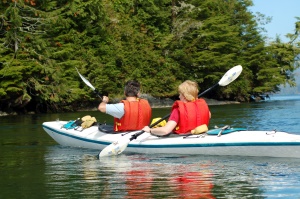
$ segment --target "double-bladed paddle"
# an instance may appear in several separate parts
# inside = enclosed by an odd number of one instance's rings
[[[102,157],[108,156],[117,155],[123,152],[127,147],[130,141],[132,141],[145,132],[146,131],[141,131],[134,134],[128,139],[124,139],[116,141],[104,148],[99,154],[99,158]],[[209,91],[217,87],[218,86],[225,86],[229,84],[235,80],[241,73],[242,71],[242,67],[241,65],[237,65],[232,68],[225,73],[219,82],[214,85],[198,95],[198,98],[205,94]],[[170,116],[170,114],[168,114],[154,123],[150,125],[150,129],[151,128],[158,124],[162,121]]]
[[[101,95],[95,87],[86,79],[81,75],[76,67],[75,67],[79,75],[85,84],[91,88],[102,101],[102,96]]]

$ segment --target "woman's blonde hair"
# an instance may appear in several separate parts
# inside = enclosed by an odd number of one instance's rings
[[[199,92],[198,88],[198,84],[196,82],[189,80],[184,81],[182,84],[180,84],[178,88],[178,92],[182,94],[188,102],[189,101],[193,101],[197,99],[198,97],[198,92]]]

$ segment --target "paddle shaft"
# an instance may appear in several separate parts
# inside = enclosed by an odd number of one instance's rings
[[[94,92],[102,101],[103,96],[101,95],[97,89],[95,89]]]
[[[163,121],[163,120],[168,118],[170,115],[171,114],[169,114],[165,116],[154,123],[150,125],[150,129],[151,128]],[[145,130],[144,132],[143,130],[139,132],[132,135],[130,139],[131,142],[132,140],[137,138],[139,136],[145,132]]]
[[[161,122],[171,116],[170,115],[170,114],[166,115],[165,116],[154,123],[150,125],[150,129],[151,128],[155,126]],[[205,94],[209,91],[217,87],[218,85],[219,87],[219,83],[218,83],[213,86],[204,91],[198,95],[198,99],[199,98]],[[137,138],[139,136],[145,132],[145,130],[144,132],[143,130],[139,132],[132,135],[130,139],[131,142],[132,140]]]

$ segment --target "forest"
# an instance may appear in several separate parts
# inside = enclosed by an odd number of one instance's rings
[[[253,5],[252,0],[89,0],[0,0],[0,112],[15,113],[42,113],[72,111],[100,102],[99,97],[79,78],[76,68],[102,94],[108,95],[113,99],[122,98],[125,81],[135,79],[142,83],[142,93],[160,99],[178,97],[177,85],[188,79],[198,82],[200,91],[204,91],[219,81],[225,72],[236,65],[243,65],[243,71],[239,78],[226,87],[220,87],[208,93],[205,97],[220,100],[232,100],[242,102],[248,102],[251,95],[256,94],[277,93],[282,85],[296,86],[294,72],[300,65],[299,61],[300,43],[299,39],[300,27],[300,17],[296,17],[295,32],[287,34],[288,42],[284,42],[277,38],[272,42],[262,34],[264,30],[263,25],[269,23],[272,18],[261,13],[251,13],[248,8]]]

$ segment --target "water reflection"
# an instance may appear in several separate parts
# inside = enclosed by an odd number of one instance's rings
[[[215,198],[213,195],[212,190],[214,186],[213,181],[213,172],[204,168],[203,171],[201,167],[200,171],[192,171],[186,172],[189,170],[188,169],[184,167],[179,167],[170,177],[169,181],[170,187],[172,187],[174,191],[179,198]],[[206,165],[198,165],[202,167]],[[186,165],[189,167],[192,165]]]
[[[82,150],[55,146],[50,148],[44,159],[46,167],[46,185],[49,197],[65,196],[95,198],[244,198],[248,197],[261,198],[266,198],[275,196],[279,194],[289,197],[300,197],[300,177],[299,160],[295,159],[294,160],[281,158],[249,158],[225,156],[191,156],[169,155],[142,155],[134,154],[128,155],[122,154],[115,157],[108,157],[98,160],[96,157],[97,151],[91,150]]]
[[[212,180],[212,173],[209,169],[207,164],[201,163],[182,164],[182,162],[177,163],[173,161],[181,158],[181,156],[169,157],[161,157],[157,160],[141,155],[123,155],[116,157],[107,157],[100,160],[100,164],[105,167],[115,171],[117,176],[123,176],[125,186],[126,194],[125,198],[153,198],[158,197],[167,198],[171,197],[184,198],[215,198],[212,194],[213,183]],[[170,162],[165,160],[173,160]]]

